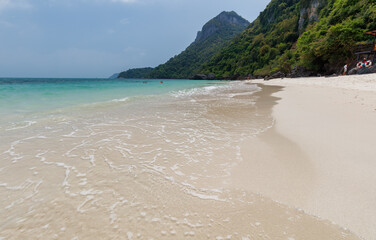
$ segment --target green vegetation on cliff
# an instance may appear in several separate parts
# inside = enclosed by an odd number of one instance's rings
[[[213,73],[220,77],[243,76],[250,74],[264,76],[277,72],[290,73],[293,66],[303,66],[310,70],[321,73],[332,73],[345,63],[350,61],[353,49],[356,43],[367,40],[363,32],[376,29],[376,0],[272,0],[268,6],[252,24],[239,36],[234,39],[231,44],[224,48],[201,69],[201,73]]]
[[[167,63],[163,64],[152,70],[143,71],[137,71],[138,75],[133,77],[170,78],[187,78],[199,73],[208,74],[213,73],[218,78],[233,78],[251,75],[258,76],[269,76],[278,72],[286,74],[291,73],[294,67],[308,73],[332,74],[339,71],[344,64],[354,63],[354,47],[359,43],[370,41],[370,37],[366,36],[365,32],[376,29],[376,0],[272,0],[269,4],[254,22],[250,24],[233,12],[224,12],[207,23],[198,34],[196,40],[182,53],[170,59]]]
[[[205,73],[214,73],[219,77],[244,76],[250,74],[256,74],[265,75],[277,67],[274,61],[278,59],[293,47],[294,42],[296,42],[299,36],[298,21],[299,23],[299,0],[273,0],[254,22],[239,36],[235,38],[232,43],[213,58],[209,63],[205,65],[203,69]],[[289,71],[290,65],[286,64],[284,71]],[[293,56],[283,56],[287,60]]]
[[[202,30],[198,33],[195,41],[184,51],[178,55],[172,58],[164,64],[158,66],[151,72],[150,77],[155,78],[189,78],[196,74],[201,70],[202,64],[211,59],[216,53],[230,42],[234,37],[242,32],[250,23],[238,15],[234,12],[223,12],[205,24]]]
[[[320,13],[320,21],[308,27],[306,31],[300,37],[297,44],[297,51],[300,56],[300,64],[308,68],[317,72],[332,72],[344,65],[343,64],[351,62],[353,55],[352,53],[356,44],[360,42],[370,40],[364,33],[370,30],[376,30],[376,0],[329,0]]]

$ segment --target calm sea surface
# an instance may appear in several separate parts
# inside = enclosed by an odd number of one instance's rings
[[[214,82],[202,81],[178,80],[163,80],[163,84],[160,83],[161,80],[112,79],[63,79],[11,78],[0,78],[0,117],[0,122],[11,121],[29,120],[38,117],[37,113],[47,113],[47,111],[51,111],[68,107],[77,106],[84,104],[97,103],[109,101],[124,101],[130,98],[140,96],[150,96],[159,95],[181,90],[205,86],[209,84],[214,84]]]

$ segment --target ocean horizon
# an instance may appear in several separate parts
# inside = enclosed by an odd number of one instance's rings
[[[205,81],[153,79],[115,79],[93,78],[0,78],[0,111],[1,117],[0,124],[4,124],[5,122],[12,123],[23,121],[30,121],[39,117],[38,114],[46,115],[55,113],[66,108],[88,104],[111,102],[124,102],[139,97],[148,97],[172,93],[176,91],[198,87],[208,86],[210,84],[215,84],[215,81]]]

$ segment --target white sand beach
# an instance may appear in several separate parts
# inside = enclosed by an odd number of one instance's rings
[[[102,102],[63,109],[56,115],[41,115],[30,122],[0,128],[0,239],[172,239],[317,240],[359,240],[358,234],[372,240],[375,206],[373,149],[372,145],[375,115],[370,98],[375,93],[356,90],[310,86],[311,79],[302,80],[308,84],[293,84],[286,80],[268,82],[269,86],[260,87],[244,82],[219,83],[158,96],[118,101]]]
[[[242,148],[242,155],[245,160],[233,172],[233,183],[235,188],[241,188],[267,196],[282,203],[301,209],[310,214],[326,219],[350,230],[365,239],[371,240],[376,239],[376,137],[376,75],[372,75],[290,79],[277,79],[268,81],[254,80],[250,82],[271,86],[280,86],[284,89],[272,95],[279,98],[277,105],[273,107],[273,115],[275,119],[275,126],[268,131],[247,143]]]

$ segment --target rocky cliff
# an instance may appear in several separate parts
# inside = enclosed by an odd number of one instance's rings
[[[235,29],[239,28],[244,29],[250,24],[247,20],[244,19],[234,12],[230,12],[223,12],[213,19],[211,20],[203,26],[202,30],[198,32],[195,42],[196,43],[204,41],[214,34],[222,30],[223,26],[228,25],[232,25]]]
[[[324,4],[325,6],[325,2],[321,0],[312,0],[305,3],[303,2],[300,10],[299,17],[299,31],[301,34],[308,25],[319,21],[319,10]]]

